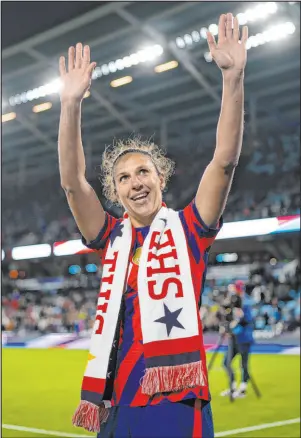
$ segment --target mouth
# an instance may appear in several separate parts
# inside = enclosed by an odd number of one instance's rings
[[[140,193],[130,198],[130,199],[136,203],[143,203],[147,198],[149,194],[149,192],[143,192],[141,193]]]

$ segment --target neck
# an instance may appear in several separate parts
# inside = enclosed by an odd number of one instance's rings
[[[129,214],[129,217],[131,221],[132,226],[135,228],[147,226],[149,226],[152,224],[153,220],[160,209],[161,207],[159,209],[149,216],[141,216]]]

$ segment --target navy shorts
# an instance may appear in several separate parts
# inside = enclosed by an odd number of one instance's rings
[[[195,408],[190,404],[179,402],[175,403],[171,402],[167,402],[156,405],[151,405],[140,407],[119,406],[110,408],[110,413],[107,422],[103,424],[97,438],[163,438],[167,437],[172,438],[214,438],[214,434],[212,414],[210,403],[207,403],[201,410]]]

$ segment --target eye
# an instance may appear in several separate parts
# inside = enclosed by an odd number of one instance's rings
[[[146,169],[140,169],[139,172],[140,174],[144,174],[148,173],[148,170]]]
[[[119,179],[120,182],[122,182],[126,180],[127,178],[128,180],[128,175],[122,175]]]

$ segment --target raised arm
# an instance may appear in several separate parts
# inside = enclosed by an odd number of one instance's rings
[[[75,48],[70,46],[68,54],[68,69],[66,69],[65,57],[61,57],[59,63],[59,67],[62,84],[62,88],[60,96],[61,100],[61,108],[58,143],[59,162],[59,166],[61,185],[65,192],[72,213],[80,231],[88,242],[96,238],[105,221],[105,214],[99,199],[91,186],[87,181],[85,175],[86,166],[81,134],[81,104],[85,93],[90,88],[92,72],[97,63],[90,63],[90,50],[89,46],[82,47],[82,44],[78,43]]]
[[[242,145],[244,105],[244,70],[247,58],[246,44],[248,37],[248,29],[245,25],[242,31],[242,37],[240,41],[238,19],[233,17],[231,13],[220,17],[218,29],[218,44],[216,44],[214,37],[209,31],[207,35],[208,43],[211,55],[222,72],[223,80],[223,90],[220,117],[218,122],[216,138],[216,147],[213,158],[205,170],[196,195],[196,206],[205,224],[209,226],[215,226],[224,210],[231,186],[235,168],[238,163]]]

